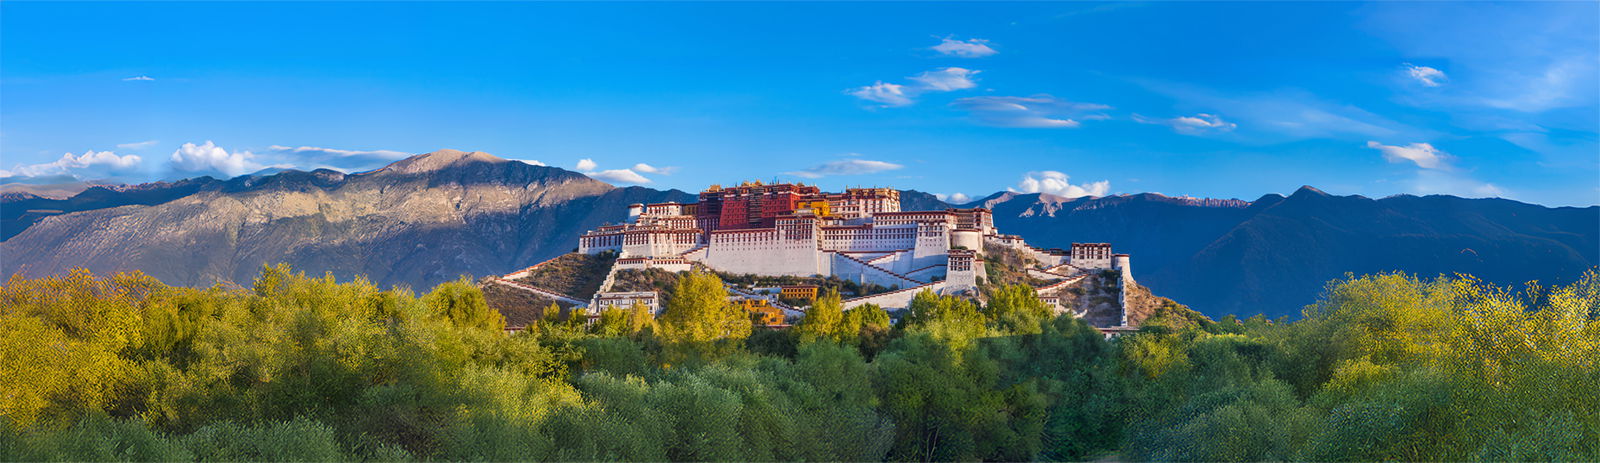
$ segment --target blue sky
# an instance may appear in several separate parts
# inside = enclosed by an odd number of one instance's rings
[[[1074,4],[476,3],[200,3],[106,4],[2,2],[0,17],[0,182],[107,178],[129,182],[199,175],[227,176],[274,166],[367,170],[405,155],[447,148],[481,151],[585,172],[613,183],[688,190],[751,179],[804,180],[829,189],[874,184],[973,197],[1009,189],[1075,196],[1143,192],[1248,199],[1309,184],[1333,193],[1379,197],[1402,193],[1505,197],[1550,205],[1600,204],[1600,3],[1154,3]]]

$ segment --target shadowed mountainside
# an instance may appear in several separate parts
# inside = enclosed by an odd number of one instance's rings
[[[285,262],[313,274],[331,272],[342,280],[364,275],[381,285],[407,284],[420,289],[466,274],[483,275],[507,272],[572,250],[578,233],[601,224],[622,220],[628,203],[693,200],[693,196],[677,191],[614,187],[574,172],[501,159],[487,154],[445,150],[409,158],[372,172],[348,175],[329,170],[288,171],[266,176],[245,176],[222,182],[208,179],[191,194],[148,205],[126,200],[122,205],[46,217],[0,244],[4,274],[44,275],[82,266],[100,273],[140,269],[174,285],[208,285],[218,282],[248,283],[265,263]]]
[[[1537,280],[1547,283],[1567,283],[1588,268],[1600,263],[1600,207],[1547,207],[1500,199],[1468,199],[1450,196],[1395,196],[1376,200],[1360,196],[1333,196],[1307,186],[1287,197],[1271,194],[1252,202],[1169,197],[1151,193],[1108,197],[1067,199],[1048,195],[1003,193],[963,206],[983,205],[993,210],[997,226],[1005,233],[1019,234],[1038,247],[1066,247],[1073,242],[1110,242],[1116,252],[1132,254],[1135,278],[1143,285],[1214,317],[1224,315],[1298,316],[1300,308],[1314,301],[1327,281],[1345,275],[1400,271],[1426,276],[1466,273],[1503,286]]]

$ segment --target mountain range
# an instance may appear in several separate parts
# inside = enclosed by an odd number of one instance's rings
[[[177,285],[249,284],[263,264],[287,262],[297,269],[347,279],[362,275],[383,286],[406,285],[420,289],[465,275],[501,274],[571,251],[582,231],[622,219],[630,203],[696,200],[694,194],[637,187],[618,188],[576,172],[502,159],[485,153],[442,150],[405,159],[374,171],[347,175],[333,170],[287,171],[217,180],[209,177],[129,186],[95,186],[63,200],[10,190],[0,197],[0,274],[45,275],[82,267],[102,273],[137,269]],[[1174,197],[1151,193],[1070,199],[1044,194],[997,193],[960,207],[990,207],[1001,232],[1020,235],[1038,247],[1066,247],[1075,242],[1109,242],[1117,252],[1132,254],[1134,277],[1144,286],[1211,315],[1293,315],[1316,298],[1327,280],[1351,274],[1399,271],[1428,276],[1461,272],[1500,284],[1569,282],[1600,261],[1600,206],[1548,208],[1509,200],[1403,195],[1379,199],[1332,195],[1304,186],[1287,197],[1271,193],[1253,201]],[[921,210],[951,207],[929,193],[902,191],[902,209]]]

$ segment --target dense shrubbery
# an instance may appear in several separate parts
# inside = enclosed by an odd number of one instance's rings
[[[1159,310],[1140,333],[1112,341],[1071,317],[1051,317],[1023,285],[997,289],[986,306],[922,293],[897,325],[877,306],[841,310],[836,292],[820,296],[811,318],[788,331],[752,330],[743,314],[723,300],[715,276],[694,273],[675,283],[664,318],[650,321],[637,307],[611,310],[593,328],[550,317],[515,335],[504,335],[502,319],[465,280],[442,285],[423,295],[266,268],[250,290],[173,288],[135,273],[98,278],[85,272],[33,280],[14,278],[0,289],[0,460],[845,460],[1074,460],[1113,454],[1136,460],[1600,460],[1600,324],[1600,278],[1591,272],[1571,286],[1511,292],[1464,278],[1423,281],[1400,275],[1353,277],[1334,283],[1301,321],[1207,320],[1178,305]]]

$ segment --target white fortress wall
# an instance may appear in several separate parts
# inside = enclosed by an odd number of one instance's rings
[[[829,274],[831,263],[816,247],[815,240],[797,239],[779,239],[779,229],[760,229],[756,230],[736,230],[712,232],[703,263],[714,269],[732,273],[745,273],[769,275],[808,276]]]
[[[910,266],[914,269],[940,264],[946,261],[950,246],[949,226],[945,223],[939,222],[922,222],[917,224],[917,237],[913,251]]]
[[[850,299],[843,301],[842,307],[847,310],[869,303],[878,305],[888,311],[897,311],[906,309],[916,294],[924,290],[928,290],[937,293],[942,292],[948,283],[941,281],[885,293]]]
[[[623,233],[620,231],[614,231],[595,230],[580,236],[578,249],[580,253],[589,254],[596,254],[606,251],[614,251],[621,252],[623,247]]]
[[[981,253],[983,248],[983,237],[980,231],[975,229],[958,229],[951,232],[951,247],[968,249],[977,251]]]
[[[904,288],[921,285],[925,282],[910,279],[887,270],[867,264],[861,261],[842,254],[829,252],[828,255],[832,256],[832,275],[842,279],[864,283],[870,283],[892,288]]]
[[[820,247],[824,250],[856,252],[891,252],[911,248],[917,237],[917,229],[911,223],[891,226],[873,226],[869,225],[855,226],[820,227],[822,238]]]
[[[869,261],[873,265],[899,273],[908,275],[912,272],[917,270],[913,265],[913,249],[909,246],[908,248],[891,253],[877,259]]]
[[[902,274],[913,279],[921,281],[932,281],[938,279],[946,278],[948,273],[947,265],[936,265]]]
[[[670,272],[676,272],[692,270],[692,265],[690,259],[680,258],[657,258],[635,257],[627,257],[623,258],[619,258],[613,266],[613,273],[617,270],[642,270],[652,268],[661,269]]]
[[[676,257],[694,247],[699,243],[701,234],[696,230],[668,229],[651,227],[626,231],[623,235],[622,256],[627,257]]]
[[[1114,254],[1112,260],[1112,268],[1119,271],[1123,281],[1132,283],[1134,280],[1131,271],[1131,259],[1129,255],[1125,254]]]

